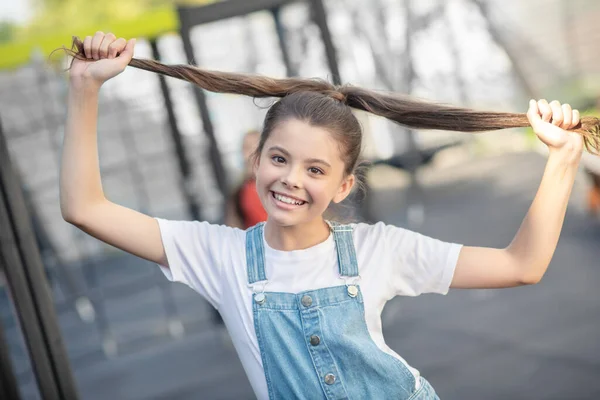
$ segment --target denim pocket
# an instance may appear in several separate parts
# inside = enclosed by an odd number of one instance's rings
[[[417,389],[413,395],[407,400],[440,400],[435,391],[428,381],[424,377],[419,377],[420,382],[420,386],[418,390]]]

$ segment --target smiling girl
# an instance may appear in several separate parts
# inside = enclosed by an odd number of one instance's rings
[[[324,81],[270,78],[199,70],[188,66],[166,66],[153,61],[132,59],[135,42],[99,32],[76,43],[75,58],[71,66],[68,111],[61,170],[60,197],[63,218],[102,241],[160,265],[168,279],[189,285],[220,311],[258,399],[304,398],[309,399],[438,399],[428,381],[387,345],[382,334],[381,313],[386,302],[397,295],[414,296],[424,293],[447,293],[450,288],[501,288],[538,283],[544,274],[556,247],[584,143],[597,146],[597,119],[581,120],[577,111],[557,102],[531,101],[527,115],[482,112],[438,105],[352,87],[335,87]],[[256,188],[269,219],[245,231],[207,223],[156,219],[113,203],[104,196],[99,169],[96,130],[99,88],[129,65],[188,80],[210,91],[280,98],[267,112],[255,159]],[[513,241],[505,248],[473,247],[447,243],[384,223],[340,225],[326,221],[322,215],[331,204],[343,201],[357,182],[354,174],[360,155],[362,132],[351,108],[366,110],[415,128],[478,131],[530,125],[551,151],[536,197]]]

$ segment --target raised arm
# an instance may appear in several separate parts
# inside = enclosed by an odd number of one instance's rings
[[[466,246],[461,250],[451,287],[456,288],[499,288],[539,283],[547,269],[557,245],[583,148],[583,141],[581,135],[567,130],[579,124],[579,113],[566,104],[562,105],[556,101],[548,104],[546,100],[535,101],[531,100],[528,114],[528,118],[536,134],[549,148],[550,152],[544,173],[536,196],[516,235],[508,247],[500,249]]]
[[[133,55],[135,40],[116,39],[114,35],[97,32],[93,37],[87,36],[84,42],[86,55],[91,61],[74,59],[70,69],[67,119],[63,147],[60,176],[60,203],[62,216],[67,221],[100,240],[140,257],[167,266],[167,262],[157,221],[151,217],[111,202],[106,199],[102,188],[98,157],[97,132],[98,95],[101,85],[124,70]]]

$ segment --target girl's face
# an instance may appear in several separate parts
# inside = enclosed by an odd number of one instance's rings
[[[270,220],[282,226],[290,226],[310,222],[321,217],[331,201],[340,202],[348,195],[354,183],[354,175],[345,176],[344,172],[345,166],[341,156],[339,144],[328,131],[320,127],[316,127],[295,119],[292,119],[279,124],[271,133],[264,145],[256,169],[256,182],[258,194]]]

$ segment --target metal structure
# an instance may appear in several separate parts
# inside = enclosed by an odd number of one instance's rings
[[[0,125],[0,227],[1,231],[0,254],[0,262],[12,293],[39,387],[45,398],[65,399],[77,399],[77,394],[56,316],[52,298],[47,282],[34,233],[19,182],[12,165],[5,139]],[[10,385],[10,379],[6,383]]]
[[[0,397],[4,399],[20,399],[18,384],[13,372],[13,365],[10,358],[10,351],[5,339],[2,324],[0,324]]]

